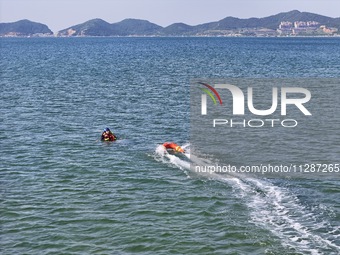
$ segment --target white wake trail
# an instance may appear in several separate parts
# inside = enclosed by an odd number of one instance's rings
[[[190,168],[190,162],[203,166],[215,165],[210,160],[200,158],[190,153],[190,143],[183,146],[186,151],[185,155],[189,160],[182,159],[176,155],[172,155],[167,152],[163,146],[158,146],[156,149],[157,160],[169,164],[173,165],[185,171],[190,178],[190,173],[200,177],[225,183],[234,188],[234,195],[245,201],[249,209],[251,221],[256,225],[269,231],[281,240],[282,245],[293,249],[298,252],[315,255],[324,254],[323,250],[331,250],[337,253],[331,252],[328,254],[333,254],[340,253],[340,248],[335,242],[335,238],[331,240],[332,232],[338,232],[326,221],[319,221],[316,215],[303,205],[302,205],[297,196],[292,193],[289,189],[275,185],[271,181],[267,180],[250,178],[244,175],[233,174],[223,175],[215,173],[205,172],[197,172]],[[327,233],[317,233],[317,229],[326,229],[324,228],[332,229]]]

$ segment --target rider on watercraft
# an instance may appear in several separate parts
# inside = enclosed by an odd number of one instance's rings
[[[170,149],[176,151],[174,152],[179,152],[183,153],[185,152],[183,148],[182,148],[177,144],[173,142],[165,142],[163,145],[165,149]]]

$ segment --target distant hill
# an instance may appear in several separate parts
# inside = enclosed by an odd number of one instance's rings
[[[73,26],[69,28],[59,31],[58,34],[60,36],[110,36],[112,33],[111,24],[101,19],[93,19],[78,25]]]
[[[241,19],[233,17],[227,17],[219,21],[207,23],[192,27],[195,32],[203,32],[207,30],[226,30],[230,29],[251,28],[260,28],[277,29],[280,23],[284,21],[288,21],[292,22],[299,21],[314,21],[318,22],[322,25],[326,25],[331,27],[335,27],[340,29],[340,18],[332,18],[316,14],[294,10],[289,12],[281,13],[267,17],[261,18],[257,18]]]
[[[340,29],[340,18],[332,18],[316,14],[294,10],[295,11],[286,12],[262,18],[255,18],[243,19],[232,17],[227,17],[221,20],[192,26],[182,23],[175,23],[164,28],[145,20],[131,19],[126,19],[120,22],[111,24],[99,19],[94,19],[78,25],[73,26],[63,30],[59,31],[58,35],[61,36],[184,36],[207,35],[218,35],[225,34],[226,31],[242,29],[255,29],[257,31],[275,34],[277,29],[282,21],[288,21],[292,22],[299,21],[315,21],[328,27],[334,27]]]
[[[129,35],[158,35],[163,28],[160,26],[145,20],[133,19],[126,19],[122,21],[117,23],[114,23],[111,25],[115,34],[118,35],[124,36]]]
[[[27,20],[20,20],[20,21],[9,23],[0,23],[0,36],[33,36],[38,34],[53,35],[53,33],[48,27],[48,26],[43,24],[34,22]]]
[[[274,15],[262,18],[254,18],[242,19],[234,17],[227,17],[221,20],[192,26],[182,23],[175,23],[166,27],[162,27],[146,20],[134,19],[126,19],[116,23],[109,23],[101,19],[93,19],[80,24],[69,27],[58,32],[58,36],[63,36],[67,37],[72,36],[238,36],[242,35],[251,36],[267,36],[288,35],[304,35],[308,36],[315,35],[327,35],[340,34],[340,17],[333,18],[312,13],[294,10],[289,12],[284,12]],[[53,35],[52,31],[45,25],[27,20],[21,20],[13,23],[0,23],[0,36],[21,36],[44,35]],[[297,30],[293,32],[293,27],[288,31],[277,31],[281,22],[286,21],[293,23],[296,21],[314,21],[320,23],[312,30]],[[322,25],[327,27],[320,27]]]
[[[183,23],[175,23],[173,24],[168,26],[164,28],[163,28],[161,32],[166,35],[189,35],[193,33],[193,26],[188,25]]]
[[[162,27],[145,20],[131,19],[126,19],[120,22],[111,24],[104,21],[100,19],[94,19],[84,23],[67,28],[58,32],[58,36],[129,36],[134,35],[138,36],[147,35],[158,35],[163,28]]]

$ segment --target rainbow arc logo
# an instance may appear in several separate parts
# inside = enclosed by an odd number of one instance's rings
[[[224,104],[223,103],[221,98],[218,92],[210,85],[206,83],[201,82],[197,82],[200,84],[206,87],[207,88],[199,88],[210,97],[215,105],[217,104],[217,102],[215,96],[216,96],[219,101],[220,105]],[[213,91],[214,95],[212,93]]]
[[[202,108],[201,113],[202,115],[206,115],[207,113],[207,106],[206,108],[207,102],[207,94],[211,98],[215,106],[217,103],[217,101],[215,97],[216,96],[218,100],[220,105],[224,104],[223,103],[221,98],[219,94],[214,87],[206,83],[200,82],[197,83],[205,86],[205,88],[201,88],[199,89],[205,93],[206,94],[202,94],[201,98]]]

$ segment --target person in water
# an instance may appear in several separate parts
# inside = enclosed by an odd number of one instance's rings
[[[106,128],[103,132],[101,136],[101,140],[104,141],[113,141],[117,140],[117,137],[111,132],[109,128]]]
[[[185,152],[183,148],[182,148],[177,144],[173,142],[165,142],[163,145],[165,149],[170,149],[176,151],[174,152],[179,152],[183,153]]]

